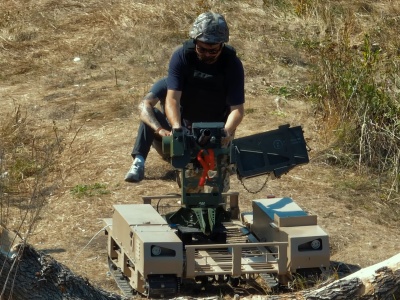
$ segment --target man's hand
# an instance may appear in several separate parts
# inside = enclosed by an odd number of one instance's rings
[[[224,130],[225,135],[221,140],[221,144],[222,148],[224,148],[228,147],[230,143],[233,139],[234,135],[230,133],[229,132],[225,127]]]
[[[159,128],[154,132],[157,134],[162,137],[167,136],[171,136],[171,131],[167,130],[163,128]]]

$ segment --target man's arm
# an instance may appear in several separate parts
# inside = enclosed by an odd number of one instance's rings
[[[231,110],[230,114],[229,114],[224,128],[226,133],[228,137],[233,135],[237,127],[241,122],[243,120],[244,114],[244,106],[245,105],[241,104],[239,105],[231,106]]]
[[[180,128],[181,126],[180,100],[182,93],[181,91],[169,90],[168,90],[166,99],[165,108],[166,115],[170,124],[172,128]]]
[[[154,94],[150,92],[144,98],[140,103],[139,106],[140,120],[149,126],[157,133],[162,136],[166,136],[170,134],[168,130],[163,128],[157,119],[154,113],[154,108],[159,101],[159,100]]]

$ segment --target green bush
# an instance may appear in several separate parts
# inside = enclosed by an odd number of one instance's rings
[[[389,175],[397,189],[399,185],[400,137],[400,103],[398,93],[399,58],[384,52],[380,45],[371,43],[370,35],[364,35],[363,44],[359,46],[350,45],[348,39],[343,37],[334,43],[330,38],[320,47],[318,55],[319,59],[319,67],[315,69],[315,80],[309,87],[309,95],[315,102],[317,108],[323,115],[328,128],[337,134],[335,147],[339,147],[342,151],[354,157],[354,163],[360,167],[365,166],[381,174]]]

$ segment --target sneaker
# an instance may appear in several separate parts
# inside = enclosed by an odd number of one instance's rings
[[[144,178],[144,164],[139,162],[135,160],[132,165],[130,169],[126,175],[124,180],[127,182],[139,182],[143,180]]]

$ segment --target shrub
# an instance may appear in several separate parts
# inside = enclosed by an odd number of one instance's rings
[[[323,115],[328,128],[333,129],[336,135],[335,146],[340,148],[343,152],[352,154],[353,160],[360,170],[364,165],[382,175],[388,175],[397,191],[399,184],[400,138],[400,106],[399,97],[396,91],[398,89],[399,59],[394,57],[389,58],[387,53],[384,53],[380,46],[371,42],[370,36],[366,33],[360,46],[350,45],[349,40],[343,36],[334,42],[332,37],[323,43],[319,50],[319,64],[315,71],[315,81],[310,86],[310,95],[315,102],[317,108]]]

